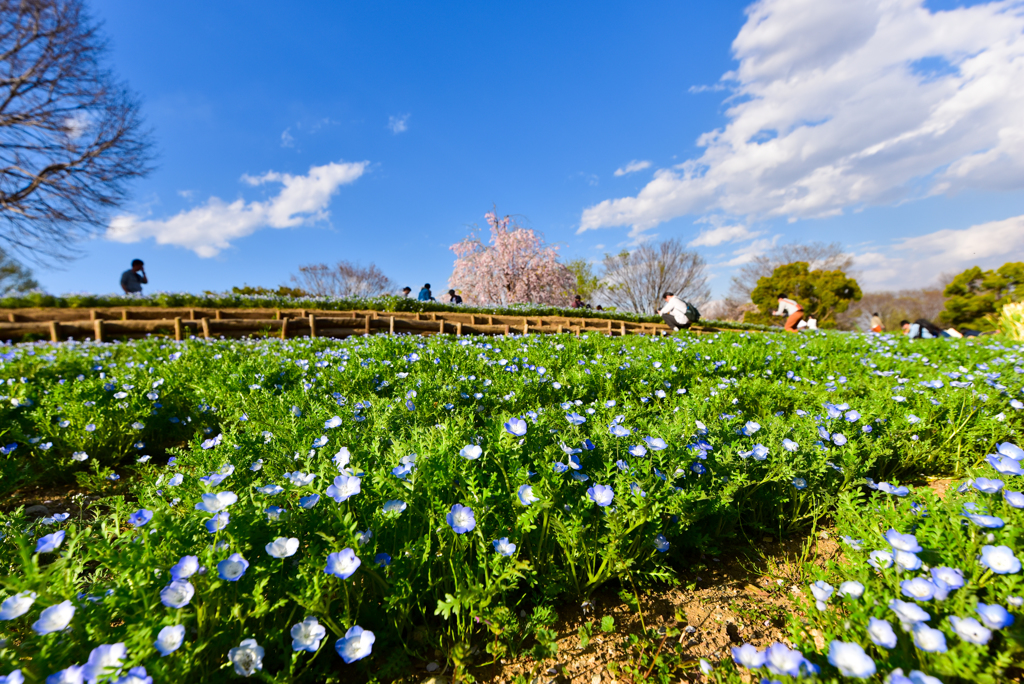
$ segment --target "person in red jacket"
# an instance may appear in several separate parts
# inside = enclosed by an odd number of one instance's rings
[[[774,316],[787,316],[784,328],[787,332],[797,333],[797,326],[804,316],[804,310],[802,306],[794,300],[788,298],[784,292],[778,295],[778,309],[771,314]]]

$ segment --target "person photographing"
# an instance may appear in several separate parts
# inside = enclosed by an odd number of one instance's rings
[[[125,294],[142,294],[142,284],[148,284],[148,279],[144,270],[144,262],[139,259],[134,259],[131,264],[131,268],[123,272],[120,281],[121,287]]]
[[[657,311],[671,330],[676,331],[683,329],[688,329],[693,322],[688,314],[688,304],[675,295],[671,292],[665,292],[663,295],[664,306]]]
[[[785,293],[778,294],[778,309],[771,314],[774,316],[787,316],[784,327],[785,331],[796,333],[799,322],[803,319],[804,313],[803,307],[796,301],[788,298]]]

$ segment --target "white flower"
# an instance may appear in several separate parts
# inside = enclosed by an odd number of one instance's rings
[[[841,596],[849,596],[855,598],[860,598],[863,594],[866,588],[860,582],[854,581],[846,581],[841,584],[838,591]]]
[[[466,445],[460,450],[459,455],[468,460],[474,460],[479,459],[482,454],[482,448],[477,445]]]
[[[982,625],[974,618],[962,618],[955,616],[950,616],[949,621],[957,635],[965,641],[976,644],[981,645],[987,644],[992,635],[991,631]]]
[[[828,662],[839,670],[843,676],[864,679],[868,678],[876,672],[875,662],[867,655],[859,644],[836,641],[831,641],[829,648]]]
[[[101,645],[92,650],[86,664],[81,671],[82,677],[91,684],[98,681],[101,676],[116,677],[119,673],[127,654],[126,645],[122,642]]]
[[[365,657],[371,653],[375,637],[374,633],[366,630],[356,625],[351,628],[347,631],[345,636],[336,642],[336,650],[346,663],[352,663]]]
[[[294,555],[298,549],[299,541],[297,538],[286,538],[280,537],[265,546],[266,552],[273,557],[281,559]]]
[[[36,592],[24,591],[9,597],[0,606],[0,620],[12,620],[25,614],[31,607],[37,597]]]
[[[264,649],[258,645],[255,639],[248,639],[241,641],[239,646],[229,650],[228,656],[229,660],[233,663],[235,672],[241,676],[248,677],[257,671],[262,670],[262,659],[264,655]]]
[[[202,495],[202,501],[195,505],[196,510],[199,510],[214,514],[226,508],[236,502],[238,497],[234,492],[228,491],[216,493],[206,493]]]

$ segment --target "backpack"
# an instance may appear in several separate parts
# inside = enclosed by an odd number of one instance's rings
[[[689,302],[685,302],[686,306],[685,314],[690,324],[696,323],[700,320],[701,316],[700,312],[693,304]]]

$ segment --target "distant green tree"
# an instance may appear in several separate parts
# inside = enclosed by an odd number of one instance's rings
[[[33,279],[31,270],[21,264],[0,250],[0,296],[5,297],[23,295],[39,288],[38,282]]]
[[[302,289],[285,286],[280,286],[276,289],[244,285],[241,287],[231,287],[231,293],[240,295],[266,297],[290,297],[297,298],[311,296]]]
[[[846,311],[850,304],[862,298],[862,292],[855,279],[849,277],[841,270],[817,270],[811,271],[807,262],[795,262],[778,266],[770,277],[760,277],[751,295],[751,299],[758,308],[758,312],[748,312],[744,317],[744,322],[781,325],[782,319],[770,315],[778,306],[778,293],[785,293],[803,306],[806,317],[815,318],[819,327],[831,328],[836,326],[836,314]]]
[[[1024,262],[1009,262],[994,270],[984,271],[976,266],[968,269],[954,278],[943,292],[947,298],[945,308],[939,315],[939,322],[943,325],[976,329],[984,331],[993,329],[997,326],[998,313],[1006,303],[1024,301]]]
[[[590,261],[580,258],[572,260],[565,264],[575,279],[574,291],[570,293],[571,295],[580,294],[583,300],[589,302],[604,288],[601,278],[594,273],[593,265]]]

